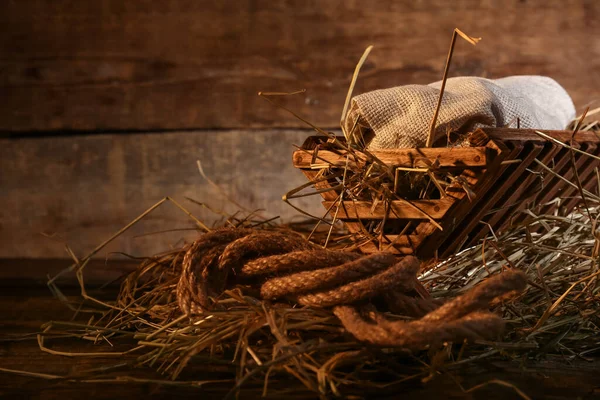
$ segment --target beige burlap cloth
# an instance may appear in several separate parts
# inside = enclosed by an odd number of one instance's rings
[[[520,128],[556,130],[564,129],[575,116],[575,108],[569,95],[557,82],[550,78],[541,76],[513,76],[494,80],[475,77],[463,77],[451,78],[447,80],[442,103],[436,126],[436,139],[450,131],[467,132],[479,127],[498,127],[507,126],[516,127],[517,117]],[[353,98],[345,123],[346,132],[355,131],[368,140],[368,148],[375,149],[424,147],[426,143],[430,125],[440,93],[441,81],[426,85],[408,85],[364,93]]]

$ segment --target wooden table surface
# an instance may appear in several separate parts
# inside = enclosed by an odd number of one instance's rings
[[[85,371],[126,360],[125,356],[117,360],[106,358],[69,357],[49,354],[39,349],[34,333],[39,331],[42,324],[51,320],[67,321],[73,319],[73,312],[52,296],[41,280],[22,279],[15,272],[12,277],[2,278],[0,289],[0,368],[63,376],[69,375],[76,380],[50,379],[22,376],[0,370],[0,398],[66,399],[71,398],[103,399],[152,397],[157,398],[223,398],[232,383],[208,384],[202,387],[178,387],[162,384],[139,382],[82,382],[76,381]],[[593,362],[574,360],[568,365],[546,358],[520,365],[514,362],[487,362],[469,366],[450,377],[446,373],[425,384],[414,382],[379,393],[381,397],[390,398],[464,398],[501,399],[520,398],[513,389],[495,383],[465,394],[456,382],[467,389],[496,378],[514,384],[530,397],[547,399],[600,398],[600,358]],[[315,398],[314,394],[303,390],[300,384],[292,386],[289,381],[270,384],[272,398]],[[77,339],[53,340],[49,346],[58,350],[67,350],[75,352],[111,350],[106,344],[102,347]],[[130,369],[104,373],[103,377],[128,376],[140,379],[166,379],[151,369]],[[184,378],[192,380],[210,380],[230,378],[214,370],[198,365],[187,372]],[[262,387],[244,387],[240,394],[241,398],[260,397]],[[116,294],[116,286],[106,290],[107,299]],[[78,292],[75,287],[66,288],[65,293],[75,296]],[[31,262],[23,261],[24,269],[31,268]],[[19,267],[19,261],[13,261],[12,266]]]

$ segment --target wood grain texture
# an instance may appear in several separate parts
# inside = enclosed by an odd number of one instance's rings
[[[413,200],[409,201],[394,200],[388,203],[389,206],[382,202],[373,207],[373,202],[369,201],[344,201],[338,208],[339,202],[324,201],[323,205],[325,209],[330,210],[330,215],[335,215],[341,219],[357,219],[361,220],[386,218],[391,220],[395,219],[422,220],[430,217],[436,220],[442,219],[454,202],[450,199],[426,200]]]
[[[309,133],[304,131],[237,131],[233,130],[152,134],[66,136],[0,140],[0,258],[69,258],[61,241],[47,239],[42,233],[53,235],[69,244],[79,257],[84,255],[151,206],[166,196],[171,196],[200,219],[211,225],[222,217],[184,199],[189,197],[232,214],[239,209],[227,201],[199,174],[196,161],[201,160],[205,173],[230,197],[249,210],[265,209],[264,216],[279,216],[289,221],[299,214],[280,199],[284,193],[306,182],[301,172],[292,166],[291,159],[294,144],[301,144]],[[113,251],[121,251],[138,256],[155,254],[179,243],[181,238],[192,239],[198,234],[191,230],[136,237],[143,234],[177,228],[194,229],[194,222],[172,204],[165,203],[97,256],[101,258]],[[310,212],[321,214],[320,195],[293,200],[295,204]]]
[[[376,45],[363,69],[355,93],[410,83],[422,84],[440,80],[452,31],[456,27],[484,40],[476,47],[458,42],[450,75],[473,75],[492,78],[518,74],[540,74],[555,78],[570,92],[579,110],[588,102],[600,99],[600,47],[596,39],[600,34],[600,2],[593,0],[548,1],[540,0],[481,1],[477,0],[383,1],[291,1],[245,0],[216,2],[205,0],[133,1],[110,0],[19,0],[0,3],[0,90],[4,102],[0,110],[0,132],[62,130],[142,130],[259,127],[298,127],[303,124],[257,97],[257,91],[290,91],[307,88],[307,95],[288,99],[286,104],[321,127],[337,127],[350,76],[363,50],[370,44]]]
[[[436,163],[440,167],[461,168],[465,166],[478,167],[485,167],[488,161],[486,147],[473,147],[471,148],[453,148],[450,152],[445,148],[433,148],[378,150],[371,150],[371,154],[376,154],[377,159],[388,166],[412,168],[427,168]],[[303,149],[295,151],[293,155],[293,165],[297,168],[317,169],[322,168],[350,166],[348,167],[363,166],[367,160],[367,156],[354,151],[348,158],[348,152],[344,151],[335,152],[326,150],[312,151]]]

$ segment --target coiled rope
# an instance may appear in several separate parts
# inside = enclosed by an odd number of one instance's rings
[[[324,249],[309,242],[294,232],[258,230],[243,228],[223,228],[205,234],[191,245],[183,259],[182,270],[176,291],[179,308],[188,315],[206,312],[219,304],[214,301],[227,287],[240,283],[247,283],[260,291],[260,297],[266,300],[286,300],[313,307],[331,307],[347,331],[360,341],[382,346],[394,346],[417,350],[444,342],[496,338],[503,332],[504,320],[487,310],[493,300],[508,293],[523,290],[526,284],[525,275],[518,271],[508,271],[488,279],[470,291],[443,305],[431,299],[415,297],[419,261],[413,256],[397,257],[386,252],[368,255]],[[379,312],[373,311],[367,300],[383,299],[391,312],[400,312],[419,319],[409,321],[392,321]]]

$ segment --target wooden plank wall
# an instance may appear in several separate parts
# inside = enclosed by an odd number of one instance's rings
[[[281,194],[304,181],[291,165],[292,143],[300,144],[309,133],[304,124],[258,97],[257,91],[290,91],[307,88],[307,94],[284,99],[285,104],[322,128],[336,128],[353,67],[368,44],[376,45],[356,87],[356,93],[389,86],[436,81],[441,75],[453,27],[484,39],[476,48],[459,41],[450,75],[474,75],[492,78],[515,74],[551,75],[567,88],[579,109],[600,97],[600,2],[595,0],[419,1],[281,1],[259,0],[216,1],[180,0],[8,0],[0,3],[0,133],[0,257],[65,257],[62,244],[44,238],[39,232],[56,233],[82,254],[164,196],[170,195],[181,201],[185,195],[222,206],[214,190],[201,179],[194,163],[201,158],[208,174],[232,196],[250,208],[263,207],[288,219],[297,213],[280,202]],[[132,238],[142,232],[191,226],[186,218],[170,206],[109,250],[123,250],[137,255],[153,253],[177,242],[182,233]],[[303,202],[311,211],[319,211],[318,199]],[[199,216],[211,220],[211,216],[190,205]]]
[[[281,201],[281,194],[305,182],[302,173],[291,166],[292,143],[301,144],[307,133],[301,130],[271,130],[251,131],[229,130],[213,131],[208,130],[200,132],[177,132],[79,135],[38,138],[0,139],[0,186],[7,189],[1,192],[1,235],[0,257],[66,257],[63,241],[83,255],[164,197],[171,196],[200,219],[209,224],[222,217],[185,199],[190,198],[231,214],[238,210],[201,176],[196,163],[200,159],[204,171],[227,195],[249,210],[265,209],[268,217],[282,215],[288,220],[292,217],[291,208]],[[150,255],[177,243],[179,237],[192,238],[197,233],[186,231],[137,237],[147,233],[171,229],[190,229],[197,225],[173,204],[164,204],[105,251],[121,251],[138,256]],[[301,207],[320,213],[320,203],[304,198],[294,202]],[[61,241],[47,239],[41,234],[54,235]]]

